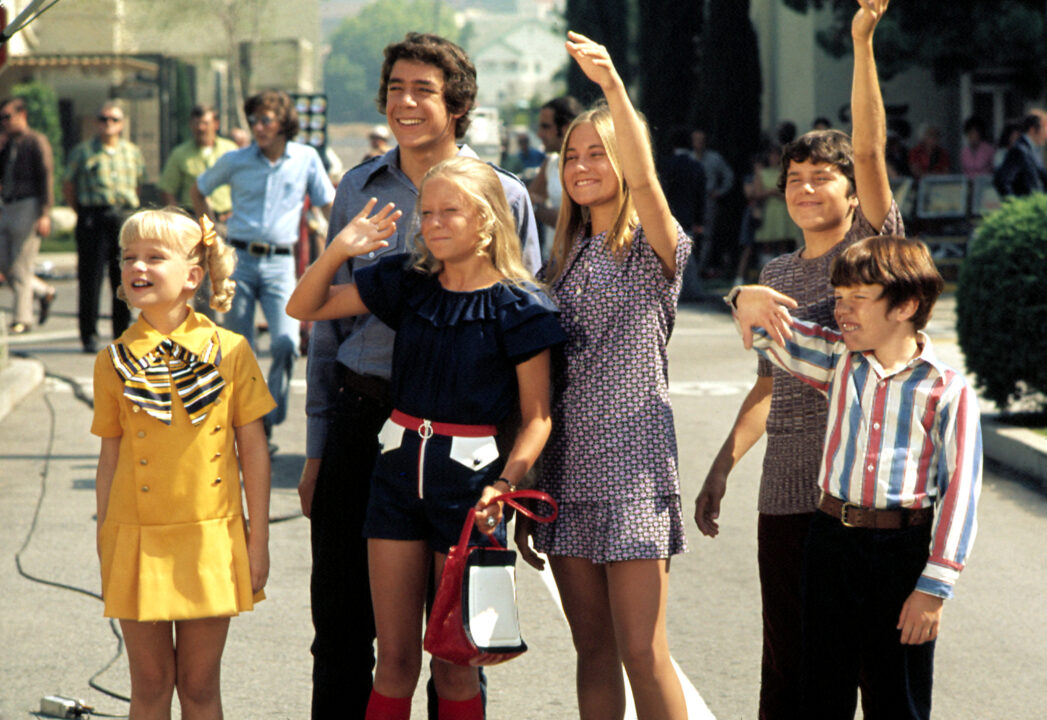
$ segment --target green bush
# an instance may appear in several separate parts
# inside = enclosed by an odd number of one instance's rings
[[[978,229],[960,273],[957,291],[957,328],[959,344],[965,355],[968,369],[975,374],[979,388],[1002,410],[1026,391],[1047,392],[1047,193],[1007,200],[1001,209],[987,216]]]

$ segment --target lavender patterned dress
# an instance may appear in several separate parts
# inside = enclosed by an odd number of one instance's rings
[[[691,249],[691,240],[677,225],[676,275],[670,280],[664,276],[661,263],[640,227],[636,227],[630,248],[619,262],[604,245],[605,234],[577,239],[561,273],[550,289],[560,309],[560,322],[569,339],[560,352],[554,352],[552,432],[545,449],[538,488],[551,494],[560,504],[560,517],[553,523],[536,525],[534,539],[537,550],[554,555],[587,558],[597,563],[664,558],[686,551],[681,511],[676,439],[668,391],[667,344],[673,328],[683,271]]]

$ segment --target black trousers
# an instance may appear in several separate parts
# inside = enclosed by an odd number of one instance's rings
[[[313,561],[311,580],[312,617],[314,626],[312,718],[316,720],[344,717],[363,718],[372,686],[372,672],[375,666],[374,643],[376,635],[370,592],[366,541],[362,532],[370,491],[370,479],[379,449],[376,435],[392,410],[391,406],[343,387],[339,391],[337,411],[330,427],[316,485],[311,512],[311,538]]]
[[[867,720],[926,720],[930,717],[933,671],[934,641],[918,645],[902,645],[897,624],[902,606],[915,587],[928,556],[931,524],[895,530],[880,530],[846,527],[825,513],[817,512],[811,523],[805,551],[803,587],[804,599],[804,717],[809,719],[854,720],[858,685],[861,679],[864,716]]]
[[[801,595],[804,548],[813,514],[770,515],[761,513],[758,520],[758,559],[762,598],[763,644],[759,714],[760,720],[801,720],[803,716],[801,706],[802,650],[802,608]]]
[[[126,303],[115,296],[120,284],[120,252],[118,244],[119,232],[126,215],[121,209],[108,207],[83,207],[79,208],[75,234],[78,256],[77,264],[79,295],[78,315],[80,339],[85,348],[93,347],[97,341],[97,321],[99,313],[101,285],[104,277],[108,275],[111,293],[113,338],[117,338],[126,330],[130,322],[130,310]]]

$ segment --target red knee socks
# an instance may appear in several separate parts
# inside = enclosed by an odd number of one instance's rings
[[[483,720],[483,706],[481,694],[477,693],[474,697],[464,701],[453,701],[440,697],[438,701],[438,720]]]
[[[372,689],[365,716],[365,720],[410,720],[412,698],[391,698],[380,694]]]

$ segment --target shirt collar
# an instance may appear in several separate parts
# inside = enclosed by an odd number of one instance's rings
[[[150,352],[166,337],[197,356],[203,353],[208,343],[214,336],[217,328],[213,322],[205,316],[191,310],[184,322],[169,335],[165,335],[154,328],[141,316],[125,333],[122,341],[130,352],[136,357],[141,357]]]
[[[375,160],[366,177],[363,185],[365,185],[372,181],[379,173],[395,169],[399,170],[399,147],[395,146]]]
[[[253,148],[254,152],[258,158],[269,164],[276,164],[280,159],[289,158],[290,156],[290,150],[291,140],[286,140],[284,150],[280,157],[277,161],[270,161],[268,157],[262,152],[260,148],[253,139],[249,147]]]
[[[917,332],[918,342],[920,346],[920,352],[908,361],[904,367],[891,375],[910,370],[921,364],[927,364],[940,373],[944,372],[945,367],[935,353],[930,337],[922,330]],[[863,358],[872,366],[879,377],[884,378],[889,376],[876,358],[872,350],[859,353]]]
[[[392,172],[403,175],[400,165],[399,146],[397,145],[375,160],[366,177],[363,184],[365,186],[374,180],[375,177],[384,172]],[[468,145],[463,144],[458,147],[458,156],[479,159],[478,156]]]

